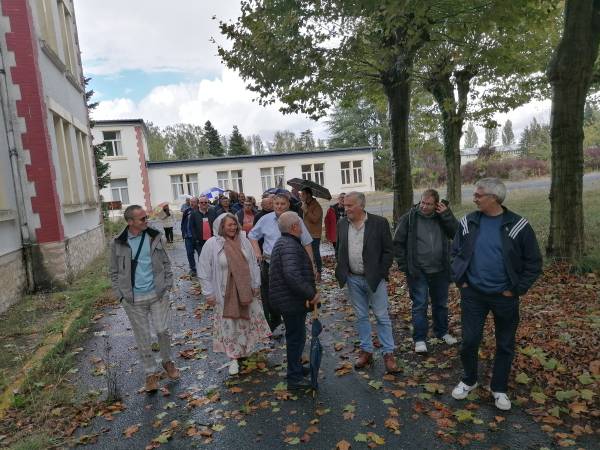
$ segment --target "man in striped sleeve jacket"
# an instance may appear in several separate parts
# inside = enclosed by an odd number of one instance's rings
[[[507,395],[508,380],[514,355],[515,337],[519,319],[519,297],[526,293],[541,273],[542,259],[534,231],[526,219],[511,211],[502,205],[506,195],[506,188],[500,179],[486,178],[476,182],[473,198],[478,210],[462,218],[452,246],[452,276],[461,293],[462,333],[461,359],[465,375],[451,394],[457,400],[465,399],[471,391],[477,387],[478,348],[481,342],[486,317],[491,310],[495,326],[496,350],[491,386],[497,409],[510,410],[511,403]]]

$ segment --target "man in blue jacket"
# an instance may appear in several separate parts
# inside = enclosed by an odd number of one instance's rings
[[[491,386],[496,407],[501,410],[509,410],[512,406],[507,394],[509,375],[514,355],[515,337],[519,319],[519,297],[527,292],[542,271],[542,259],[534,231],[526,219],[502,206],[507,189],[500,179],[486,178],[475,183],[474,202],[479,210],[462,218],[452,246],[452,276],[461,293],[462,325],[462,336],[461,359],[464,371],[463,378],[452,392],[452,396],[459,401],[466,398],[471,391],[477,387],[478,352],[487,315],[491,311],[494,317],[496,344],[496,351]]]
[[[271,264],[269,274],[269,298],[273,309],[282,315],[285,325],[286,350],[287,358],[287,383],[290,390],[309,388],[310,384],[306,383],[303,378],[309,372],[303,368],[301,360],[306,338],[306,319],[307,311],[319,302],[319,294],[316,288],[314,270],[312,261],[301,241],[303,230],[301,218],[294,212],[288,211],[282,213],[277,220],[281,236],[276,242],[271,253]]]

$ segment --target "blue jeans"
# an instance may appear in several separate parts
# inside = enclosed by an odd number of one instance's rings
[[[375,292],[372,292],[364,276],[348,274],[347,282],[349,297],[357,317],[357,326],[360,342],[360,348],[364,351],[371,353],[373,352],[373,346],[371,336],[371,325],[369,319],[369,308],[370,306],[376,318],[377,326],[377,332],[379,340],[382,345],[384,353],[393,353],[394,349],[394,342],[391,322],[388,312],[388,304],[387,285],[385,281],[381,280]]]
[[[306,313],[298,313],[296,314],[283,314],[283,320],[285,324],[286,351],[287,359],[287,378],[288,382],[297,383],[303,380],[302,357],[306,339]]]
[[[197,253],[199,258],[202,248],[202,244],[198,245],[198,243],[194,241],[191,237],[184,238],[187,257],[190,269],[192,272],[196,272],[196,266],[195,253]]]
[[[440,338],[448,332],[448,296],[449,280],[448,275],[445,271],[432,274],[427,274],[422,271],[415,276],[407,275],[407,282],[412,305],[413,341],[426,341],[428,330],[428,320],[427,316],[428,308],[428,297],[431,297],[431,301],[433,325],[433,330],[436,337]]]
[[[314,260],[317,270],[318,274],[322,272],[322,259],[320,253],[320,243],[321,239],[319,238],[311,238],[313,239],[311,244],[313,253]]]
[[[507,392],[508,380],[514,355],[516,329],[519,322],[519,297],[505,297],[500,294],[484,294],[470,287],[461,288],[462,331],[461,359],[464,371],[463,382],[468,385],[473,385],[478,379],[478,353],[483,334],[484,325],[488,313],[492,311],[495,328],[496,350],[492,377],[490,387],[493,392]]]

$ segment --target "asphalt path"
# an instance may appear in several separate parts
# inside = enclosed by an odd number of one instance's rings
[[[543,178],[530,179],[522,181],[511,181],[505,182],[509,199],[511,192],[516,192],[524,190],[550,192],[551,180],[548,176]],[[388,216],[393,213],[393,193],[388,194],[380,197],[375,201],[370,204],[368,199],[367,202],[366,210],[374,214],[378,214]],[[600,172],[592,172],[584,175],[583,180],[583,189],[598,188],[598,183],[600,180]],[[469,201],[473,194],[474,189],[472,185],[462,185],[462,195],[463,203]],[[414,203],[418,203],[423,189],[415,189],[413,199]],[[440,195],[445,196],[445,188],[440,188]]]
[[[464,448],[536,449],[553,446],[552,439],[527,415],[517,407],[506,413],[498,411],[484,389],[479,390],[480,398],[467,403],[454,401],[449,394],[460,374],[457,348],[439,344],[430,344],[430,353],[424,357],[413,354],[407,317],[392,310],[398,361],[405,368],[402,374],[384,379],[383,362],[379,354],[372,369],[338,376],[334,369],[356,357],[354,319],[345,294],[333,281],[331,269],[325,269],[321,287],[324,300],[321,317],[324,328],[321,338],[324,349],[318,396],[302,392],[292,396],[281,390],[285,370],[284,341],[275,339],[273,348],[264,350],[265,368],[231,378],[225,369],[219,370],[227,361],[224,356],[211,352],[211,311],[202,311],[200,320],[194,316],[194,310],[202,302],[195,283],[186,276],[187,264],[182,242],[178,239],[169,251],[174,267],[176,287],[172,295],[174,341],[173,350],[175,355],[184,350],[195,349],[197,356],[193,359],[175,358],[183,376],[178,382],[162,381],[168,392],[149,395],[139,392],[144,381],[133,338],[126,316],[119,305],[106,308],[90,330],[90,336],[78,356],[77,370],[70,377],[82,398],[103,398],[106,393],[106,382],[101,369],[107,362],[116,370],[118,386],[123,396],[124,410],[104,417],[96,417],[75,433],[78,438],[93,435],[95,442],[85,447],[95,449],[144,449],[165,430],[174,427],[172,435],[159,448],[274,449],[293,447],[313,449],[334,449],[341,440],[349,442],[353,448],[367,448],[367,444],[354,440],[373,433],[386,441],[380,448],[415,449],[455,449],[459,444],[445,442],[438,433],[447,431],[449,440],[464,439]],[[218,401],[195,407],[188,406],[188,400],[213,395],[219,393]],[[206,437],[185,435],[190,428],[206,430],[204,426],[213,428],[211,440],[205,443]],[[466,406],[476,420],[459,423],[453,414]],[[438,383],[443,393],[429,394],[424,385],[428,382]],[[439,429],[439,418],[449,418],[455,425],[447,429]],[[139,424],[139,430],[126,439],[124,429]],[[390,417],[398,421],[397,431],[387,428],[385,424]],[[459,318],[453,317],[450,322],[454,333],[458,335]],[[108,359],[104,350],[106,341],[112,348]],[[294,440],[303,436],[306,442]]]

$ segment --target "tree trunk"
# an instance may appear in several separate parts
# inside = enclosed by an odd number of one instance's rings
[[[461,159],[460,152],[460,141],[462,133],[463,119],[459,120],[444,120],[443,126],[444,153],[447,171],[446,192],[447,199],[453,204],[460,205],[462,201]]]
[[[388,112],[392,158],[392,171],[394,195],[393,222],[395,226],[403,214],[410,209],[413,203],[413,193],[409,145],[409,129],[408,125],[410,109],[410,82],[408,74],[402,74],[396,82],[383,84],[388,102]]]
[[[594,64],[598,54],[598,47],[600,40],[600,0],[572,0],[565,3],[565,22],[563,36],[555,51],[548,70],[548,77],[552,87],[551,132],[552,160],[550,200],[550,230],[546,251],[548,256],[572,261],[582,256],[584,249],[584,234],[582,192],[583,162],[583,121],[585,101],[592,77]]]

